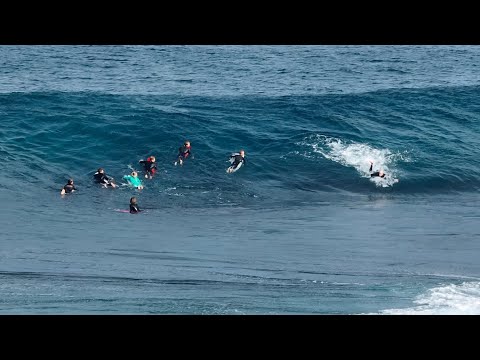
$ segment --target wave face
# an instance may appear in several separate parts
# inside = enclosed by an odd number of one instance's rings
[[[480,186],[480,46],[0,46],[0,198],[0,313],[165,313],[250,314],[474,313],[478,313]],[[154,154],[159,171],[141,191],[124,186],[106,190],[93,183],[93,174],[100,166],[121,185],[123,176],[140,167],[138,161]],[[245,149],[247,164],[234,174],[226,174],[229,155],[241,149]],[[174,167],[176,152],[186,139],[191,141],[194,158]],[[61,198],[59,191],[71,176],[80,191]],[[143,213],[136,215],[125,213],[131,196],[136,196]],[[370,178],[370,160],[374,170],[385,170],[386,179]]]
[[[217,205],[234,204],[249,205],[275,203],[308,197],[313,201],[326,193],[370,194],[381,191],[399,195],[430,193],[474,192],[480,189],[480,140],[476,110],[480,106],[479,87],[380,91],[362,94],[277,97],[242,96],[217,98],[144,95],[108,95],[88,92],[74,93],[13,93],[0,95],[0,103],[5,133],[0,146],[8,176],[4,174],[0,179],[1,186],[13,189],[23,181],[45,189],[58,186],[72,176],[80,187],[90,187],[92,172],[104,166],[108,174],[119,179],[132,168],[139,169],[138,161],[152,154],[156,156],[160,169],[158,181],[146,183],[154,193],[177,196],[173,203],[183,206],[183,200],[193,204]],[[229,154],[242,148],[246,151],[247,166],[233,176],[225,173]],[[195,157],[181,168],[172,166],[177,150],[186,138],[191,141]],[[369,161],[373,161],[375,170],[383,169],[387,175],[385,179],[370,178]]]

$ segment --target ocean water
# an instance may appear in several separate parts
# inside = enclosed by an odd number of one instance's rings
[[[480,314],[480,48],[475,46],[0,46],[0,154],[3,164],[0,187],[0,314]],[[123,185],[116,189],[101,189],[91,178],[100,166],[121,185],[122,176],[141,169],[137,161],[155,154],[159,169],[153,180],[145,179],[142,191]],[[229,154],[245,148],[247,164],[234,174],[226,174]],[[178,147],[187,139],[191,141],[194,157],[181,166],[173,166]],[[142,213],[134,215],[117,211],[128,208],[130,196],[136,196]],[[62,197],[59,192],[70,176],[79,190]],[[369,178],[369,161],[388,175],[385,179]]]

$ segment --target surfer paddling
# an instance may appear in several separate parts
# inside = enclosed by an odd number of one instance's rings
[[[145,178],[149,178],[152,179],[152,178],[155,174],[157,170],[156,160],[155,156],[150,156],[145,160],[141,160],[138,162],[144,166],[145,176]]]
[[[109,186],[113,188],[117,187],[116,186],[113,179],[105,174],[105,172],[103,168],[99,168],[95,174],[94,175],[94,179],[96,183],[102,184],[105,188]]]
[[[190,141],[185,141],[184,145],[180,147],[179,147],[177,159],[174,164],[176,166],[178,162],[181,165],[183,165],[183,162],[190,156],[193,160],[193,156],[191,152],[191,146]]]
[[[228,173],[232,173],[238,170],[241,166],[246,164],[245,155],[245,151],[241,149],[239,153],[233,153],[230,157],[229,161],[230,161],[232,165],[231,166],[227,168],[226,172]]]
[[[140,190],[144,188],[143,187],[141,180],[138,177],[138,173],[135,171],[134,171],[129,175],[125,175],[123,178],[127,180],[129,184],[135,187]]]

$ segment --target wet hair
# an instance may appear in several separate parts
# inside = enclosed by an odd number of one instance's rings
[[[190,146],[190,141],[186,141],[185,140],[184,144],[186,147],[188,143]]]
[[[131,197],[130,202],[132,204],[137,202],[137,198],[135,197]]]
[[[136,171],[132,171],[131,176],[132,176],[138,175]],[[136,175],[134,175],[134,174],[135,174]]]
[[[68,182],[68,184],[73,184],[73,179],[69,179]]]
[[[97,172],[99,172],[99,173],[105,170],[102,168],[98,168]]]

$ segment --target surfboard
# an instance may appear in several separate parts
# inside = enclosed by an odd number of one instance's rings
[[[121,209],[114,209],[114,211],[125,213],[129,213],[130,211],[129,210]]]
[[[235,168],[232,166],[228,167],[226,171],[228,173],[233,173],[237,171],[243,166],[243,162],[242,162]]]

